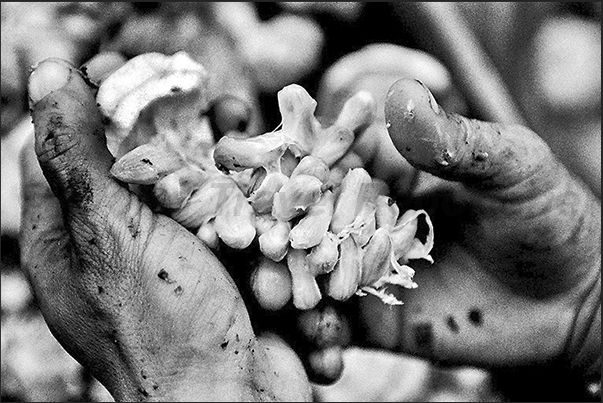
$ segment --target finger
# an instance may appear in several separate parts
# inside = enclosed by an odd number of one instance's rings
[[[103,193],[120,187],[109,177],[109,169],[113,162],[113,158],[106,148],[102,120],[91,89],[78,70],[66,62],[56,59],[46,59],[37,66],[29,78],[29,93],[35,130],[35,148],[42,170],[55,194],[68,212],[75,210],[84,210],[95,203]]]
[[[359,308],[364,322],[362,328],[363,334],[361,338],[368,341],[368,345],[425,357],[441,364],[488,366],[524,365],[529,362],[545,362],[558,355],[567,339],[565,331],[571,324],[573,313],[567,301],[551,302],[551,298],[541,301],[531,296],[522,297],[510,287],[502,286],[495,273],[491,273],[468,252],[457,246],[447,247],[446,255],[439,258],[434,267],[427,264],[413,264],[416,271],[414,279],[420,287],[411,290],[395,287],[390,288],[394,295],[405,303],[401,306],[386,306],[379,299],[369,296],[359,299]]]
[[[46,180],[43,175],[34,150],[33,131],[21,151],[20,157],[22,182],[22,211],[20,236],[21,256],[21,264],[28,275],[41,304],[48,300],[47,295],[57,295],[57,291],[65,284],[63,276],[69,263],[68,246],[69,238],[62,221],[62,214],[59,202],[52,192]]]
[[[106,78],[126,63],[126,58],[118,52],[103,52],[96,55],[91,59],[82,65],[80,69],[92,83],[98,87]]]
[[[97,267],[98,258],[110,250],[114,259],[119,257],[118,250],[132,248],[144,243],[150,232],[153,223],[151,211],[111,176],[110,169],[114,160],[107,148],[101,116],[96,104],[92,89],[77,69],[63,61],[55,59],[47,59],[38,65],[29,77],[29,93],[35,132],[35,149],[41,169],[61,207],[66,228],[71,237],[72,250],[78,253],[82,263],[89,261],[91,268]]]
[[[353,149],[361,158],[371,175],[387,182],[390,188],[391,195],[397,197],[407,195],[416,178],[417,172],[398,152],[387,131],[384,113],[386,95],[392,84],[403,77],[414,77],[422,80],[433,89],[447,107],[457,110],[462,107],[456,90],[452,84],[449,72],[440,62],[426,53],[401,46],[389,44],[372,44],[352,53],[341,59],[326,72],[320,84],[318,96],[319,114],[333,120],[345,101],[359,91],[368,91],[376,103],[374,123],[367,129],[357,133]]]
[[[277,334],[270,332],[266,332],[259,335],[259,340],[266,354],[266,358],[270,364],[271,370],[279,379],[275,384],[275,392],[284,401],[302,401],[310,399],[311,391],[307,382],[307,377],[306,372],[296,352]]]
[[[548,279],[560,280],[559,287],[566,286],[565,281],[574,281],[585,273],[580,272],[567,279],[565,263],[586,264],[600,252],[600,212],[600,202],[560,164],[547,146],[535,133],[524,127],[482,122],[447,113],[439,107],[429,90],[416,80],[405,79],[396,82],[391,88],[386,99],[385,112],[390,134],[397,149],[413,166],[444,179],[461,182],[469,192],[468,203],[477,215],[477,227],[472,227],[470,239],[480,236],[480,253],[494,253],[516,262],[537,262],[540,268],[547,262],[560,269],[546,272]]]
[[[447,114],[437,103],[430,91],[418,80],[402,79],[392,85],[386,99],[385,112],[389,133],[398,151],[415,167],[446,179],[463,182],[484,189],[510,188],[539,173],[546,173],[540,179],[546,179],[549,174],[557,170],[557,165],[547,145],[533,132],[520,126],[508,126],[468,119],[455,114]],[[530,191],[530,187],[525,186],[518,190]]]

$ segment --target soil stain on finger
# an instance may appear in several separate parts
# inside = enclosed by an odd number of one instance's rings
[[[170,284],[174,283],[175,281],[170,279],[169,277],[169,273],[166,270],[162,269],[158,272],[158,278]]]
[[[66,199],[70,204],[85,207],[91,203],[93,198],[93,190],[90,184],[90,173],[86,170],[80,170],[72,168],[67,168],[66,173],[67,189],[69,189]]]
[[[48,130],[48,131],[44,139],[44,143],[54,138],[56,130],[61,128],[63,125],[63,117],[60,115],[54,115],[49,119]]]
[[[474,325],[480,327],[483,323],[483,315],[481,310],[474,308],[469,311],[468,316],[469,321]]]
[[[45,174],[53,188],[58,185],[61,197],[69,204],[84,208],[93,201],[93,193],[91,176],[84,164],[76,164],[81,159],[76,157],[77,161],[73,161],[72,157],[65,158],[66,154],[71,154],[74,147],[78,147],[75,130],[66,123],[63,114],[51,112],[47,119],[39,119],[43,122],[35,122],[42,125],[36,128],[36,148],[40,162],[44,167]],[[51,106],[57,109],[57,104]]]
[[[138,391],[144,398],[147,398],[151,395],[145,390],[147,389],[145,389],[141,387],[140,388],[139,386]]]
[[[459,331],[459,326],[454,317],[450,316],[449,316],[446,321],[446,323],[449,329],[454,333],[458,333]]]

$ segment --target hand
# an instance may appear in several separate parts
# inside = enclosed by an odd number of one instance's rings
[[[438,106],[430,92],[417,81],[402,79],[392,86],[385,101],[385,117],[394,146],[412,167],[399,159],[382,157],[392,153],[387,144],[371,144],[379,141],[379,136],[369,130],[361,140],[359,151],[370,170],[388,180],[401,209],[425,208],[432,218],[435,232],[434,264],[415,262],[417,290],[396,289],[396,294],[406,305],[390,307],[370,296],[359,299],[362,337],[368,344],[421,356],[440,363],[474,365],[495,368],[558,364],[582,376],[593,374],[600,376],[601,207],[598,199],[562,166],[539,137],[526,128],[482,122],[447,113]]]
[[[113,161],[106,147],[102,122],[90,82],[99,83],[102,73],[88,68],[88,78],[62,60],[48,59],[38,65],[29,78],[29,93],[35,132],[35,155],[32,147],[25,147],[23,159],[22,263],[29,276],[42,312],[52,332],[65,349],[93,373],[118,400],[309,400],[309,385],[298,359],[285,345],[274,338],[258,339],[254,334],[246,308],[234,283],[223,266],[198,238],[169,218],[154,213],[108,173]]]

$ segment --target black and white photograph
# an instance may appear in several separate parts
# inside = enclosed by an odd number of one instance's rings
[[[1,402],[600,402],[601,392],[601,2],[1,2]]]

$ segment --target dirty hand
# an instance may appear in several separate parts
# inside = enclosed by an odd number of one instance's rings
[[[96,82],[95,77],[84,77],[78,70],[59,60],[46,60],[38,65],[29,78],[29,92],[35,132],[35,147],[26,147],[23,156],[22,262],[29,276],[44,317],[59,342],[103,383],[117,400],[179,400],[184,401],[215,400],[309,400],[310,391],[306,376],[295,355],[276,338],[256,338],[246,308],[234,283],[223,266],[197,237],[169,218],[155,214],[125,187],[112,178],[109,172],[113,159],[106,147],[102,121],[89,80]]]
[[[555,158],[546,144],[533,132],[520,126],[487,123],[445,113],[424,85],[414,80],[402,79],[392,86],[385,101],[385,120],[395,148],[410,164],[405,172],[378,150],[363,156],[368,167],[390,180],[393,193],[401,208],[425,208],[431,216],[435,230],[434,264],[415,262],[417,290],[397,289],[397,296],[406,304],[390,308],[371,296],[359,299],[362,336],[369,344],[425,357],[440,363],[477,365],[493,368],[529,366],[556,362],[582,376],[589,374],[600,377],[601,208],[599,200]],[[360,144],[368,144],[371,140],[363,139]]]

